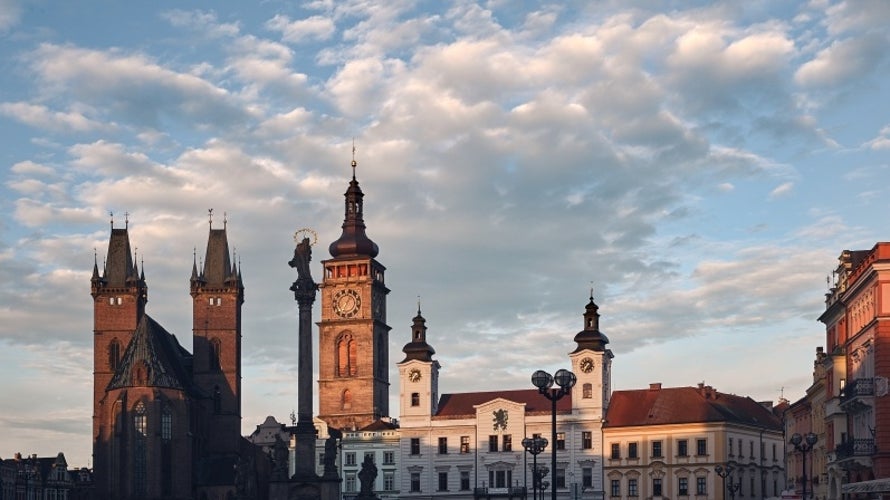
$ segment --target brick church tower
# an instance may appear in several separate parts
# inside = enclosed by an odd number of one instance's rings
[[[207,247],[201,273],[194,262],[190,281],[193,304],[193,364],[194,382],[201,391],[213,398],[208,435],[215,437],[208,442],[208,451],[214,453],[235,453],[238,449],[240,438],[241,414],[241,310],[244,299],[244,289],[239,270],[230,257],[224,220],[224,229],[210,229]]]
[[[388,335],[390,328],[386,323],[386,296],[389,292],[384,280],[385,267],[376,260],[379,250],[376,244],[366,236],[363,218],[363,195],[355,176],[356,161],[352,160],[353,176],[345,195],[345,215],[340,238],[329,245],[329,251],[333,259],[323,261],[323,280],[319,287],[321,291],[321,319],[319,326],[319,417],[333,427],[343,429],[360,429],[388,414],[389,375]]]
[[[258,498],[257,475],[241,464],[257,464],[263,455],[240,437],[240,378],[241,306],[245,297],[240,272],[230,259],[225,229],[211,229],[201,273],[194,263],[191,278],[194,320],[194,356],[181,346],[175,337],[146,313],[147,288],[144,276],[135,265],[127,230],[112,227],[107,256],[101,274],[95,261],[90,289],[94,300],[94,392],[93,437],[94,482],[97,498],[230,498]],[[250,480],[253,487],[244,486]]]

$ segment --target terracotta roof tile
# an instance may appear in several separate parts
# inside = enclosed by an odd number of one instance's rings
[[[708,386],[698,387],[654,388],[639,390],[615,391],[612,395],[604,427],[612,428],[619,427],[673,424],[697,422],[726,422],[778,430],[782,429],[781,421],[767,408],[750,398],[719,392]]]
[[[476,411],[474,406],[483,404],[496,399],[500,398],[526,405],[526,413],[549,413],[551,409],[551,401],[539,393],[537,389],[524,389],[522,390],[512,390],[448,394],[443,394],[439,400],[438,411],[434,417],[447,418],[454,418],[475,415]],[[557,412],[571,412],[571,394],[568,394],[557,402]]]

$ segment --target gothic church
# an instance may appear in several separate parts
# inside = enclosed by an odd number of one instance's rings
[[[94,300],[94,354],[93,455],[97,498],[134,499],[203,499],[265,498],[262,477],[268,477],[268,464],[264,454],[241,436],[241,309],[245,296],[240,270],[229,254],[226,228],[214,229],[211,222],[206,252],[200,271],[195,261],[190,278],[193,314],[193,354],[182,347],[175,337],[145,312],[149,294],[144,273],[139,271],[130,245],[128,228],[112,228],[102,273],[96,261],[91,280],[91,293]]]

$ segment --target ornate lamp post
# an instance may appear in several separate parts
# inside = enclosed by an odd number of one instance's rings
[[[528,453],[531,453],[533,457],[533,499],[537,500],[537,486],[538,482],[537,455],[541,453],[547,446],[548,442],[546,438],[538,437],[534,437],[532,438],[524,438],[522,441],[522,445]],[[527,495],[527,479],[525,480],[526,486],[526,497]]]
[[[796,451],[802,452],[802,464],[803,468],[802,475],[803,479],[802,494],[802,500],[806,500],[807,496],[807,481],[806,456],[809,451],[811,451],[818,440],[818,436],[810,431],[804,436],[798,433],[793,434],[790,440]]]
[[[724,493],[727,489],[729,490],[731,499],[735,500],[735,492],[739,490],[741,486],[741,480],[737,483],[734,482],[732,475],[734,468],[728,464],[725,467],[720,465],[715,466],[715,472],[723,479],[723,487]],[[729,485],[726,484],[726,478],[728,477],[730,481]]]
[[[545,371],[541,370],[536,371],[531,377],[532,383],[539,391],[543,395],[551,401],[551,441],[553,445],[551,449],[551,468],[554,480],[552,485],[551,494],[552,500],[557,500],[557,485],[555,481],[557,466],[557,452],[556,411],[557,401],[570,392],[577,380],[575,374],[568,370],[560,369],[552,376]],[[557,387],[553,387],[555,381]]]

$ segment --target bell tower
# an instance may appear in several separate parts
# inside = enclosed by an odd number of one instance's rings
[[[211,209],[209,235],[204,259],[199,273],[197,262],[193,262],[193,267],[190,282],[193,301],[193,374],[196,385],[210,398],[206,405],[208,411],[211,415],[208,444],[210,452],[237,452],[240,438],[241,412],[241,311],[244,300],[244,289],[239,269],[230,257],[225,219],[222,229],[213,229]]]
[[[133,337],[138,325],[144,314],[148,295],[144,274],[139,274],[130,246],[127,220],[125,228],[115,228],[112,219],[108,248],[101,275],[95,259],[91,282],[91,294],[94,300],[94,367],[93,448],[94,466],[97,473],[95,479],[98,491],[106,491],[111,479],[107,474],[111,458],[108,454],[108,441],[114,422],[108,420],[109,411],[103,411],[107,388],[122,362],[124,354]]]
[[[413,320],[411,339],[403,348],[406,357],[398,364],[400,384],[400,419],[403,426],[426,426],[430,425],[431,416],[437,412],[439,371],[441,367],[438,361],[432,358],[436,351],[427,342],[427,331],[426,322],[418,305],[417,314]]]
[[[572,366],[572,371],[577,375],[577,381],[573,391],[572,400],[573,410],[590,413],[592,418],[603,418],[609,403],[611,392],[611,361],[614,356],[611,350],[606,347],[609,342],[608,336],[599,331],[599,320],[598,307],[591,292],[590,300],[586,306],[584,315],[584,329],[575,335],[574,340],[577,344],[576,349],[569,354]]]
[[[333,427],[340,429],[359,429],[389,414],[388,335],[390,328],[386,323],[386,297],[389,292],[384,280],[385,267],[376,260],[379,250],[376,244],[366,236],[363,218],[363,194],[355,175],[356,160],[352,160],[353,175],[345,195],[345,215],[340,238],[328,246],[332,258],[323,262],[323,279],[319,287],[321,291],[321,319],[319,323],[319,417]]]

